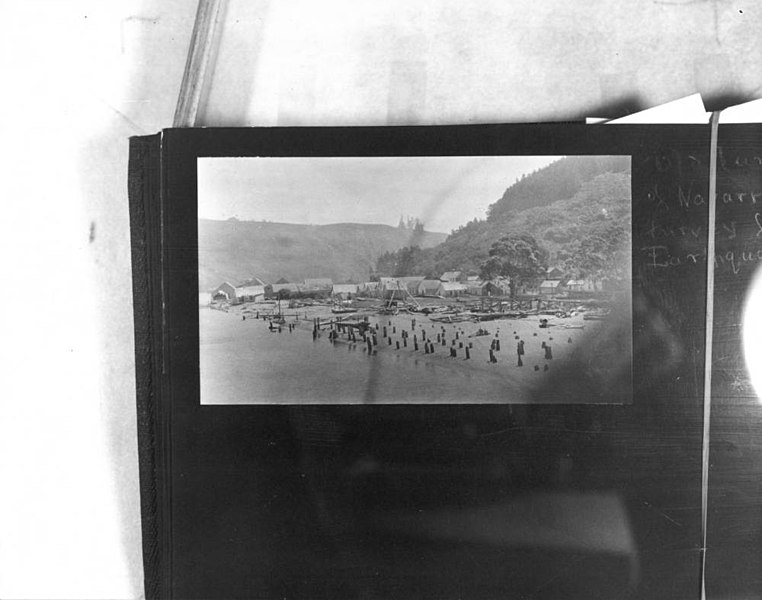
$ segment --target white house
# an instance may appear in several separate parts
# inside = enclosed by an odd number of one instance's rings
[[[246,286],[236,287],[236,298],[241,301],[248,302],[260,302],[264,301],[265,295],[265,285],[244,285]]]
[[[440,283],[437,295],[445,297],[455,297],[463,295],[467,292],[467,288],[464,284],[456,282],[444,281]]]
[[[211,292],[213,300],[221,300],[225,301],[232,302],[236,300],[236,289],[233,285],[226,281],[221,284]]]
[[[542,281],[540,285],[540,295],[552,295],[561,293],[565,289],[562,285],[561,279],[547,279]]]
[[[566,284],[568,291],[573,292],[592,292],[596,291],[595,283],[591,280],[581,279],[570,279]]]

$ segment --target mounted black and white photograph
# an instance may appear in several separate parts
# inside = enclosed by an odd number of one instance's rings
[[[396,157],[232,157],[198,158],[199,336],[200,402],[204,404],[362,404],[566,403],[627,404],[632,402],[632,210],[630,156],[478,156]]]

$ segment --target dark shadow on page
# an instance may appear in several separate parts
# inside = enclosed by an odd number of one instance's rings
[[[583,120],[588,117],[595,117],[613,119],[623,117],[643,110],[647,107],[640,96],[633,94],[622,94],[618,95],[609,95],[607,102],[586,108],[584,113],[575,115],[576,118]]]
[[[674,598],[674,590],[693,590],[697,584],[700,474],[696,462],[700,424],[677,396],[660,395],[689,356],[675,327],[679,316],[662,313],[641,293],[633,301],[634,320],[644,324],[635,338],[634,406],[549,405],[305,406],[289,408],[292,426],[301,448],[299,463],[307,489],[301,508],[315,519],[325,541],[308,572],[325,572],[332,582],[318,587],[344,597],[393,598]],[[632,385],[631,368],[612,357],[606,374],[610,387]],[[621,324],[614,320],[598,342],[621,331]],[[536,395],[551,393],[561,380],[551,379]],[[569,388],[586,394],[589,380],[583,378]]]
[[[740,93],[737,91],[723,91],[725,92],[711,94],[706,96],[701,96],[707,111],[719,111],[740,104],[755,100],[759,98],[758,92],[752,94],[746,93]]]

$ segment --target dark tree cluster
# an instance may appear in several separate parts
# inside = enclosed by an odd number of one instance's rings
[[[514,296],[518,285],[524,283],[533,283],[542,278],[547,269],[547,253],[530,234],[516,234],[502,237],[491,246],[489,253],[489,257],[481,267],[480,274],[483,279],[492,279],[499,276],[505,276],[510,278],[511,296]]]

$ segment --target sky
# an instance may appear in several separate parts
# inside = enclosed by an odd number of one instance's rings
[[[513,156],[451,157],[394,157],[264,158],[248,157],[198,158],[198,218],[223,220],[233,217],[238,219],[316,225],[347,222],[398,225],[401,216],[415,218],[423,222],[426,230],[447,233],[476,218],[485,219],[488,206],[500,199],[506,189],[519,178],[560,158],[547,156]]]

